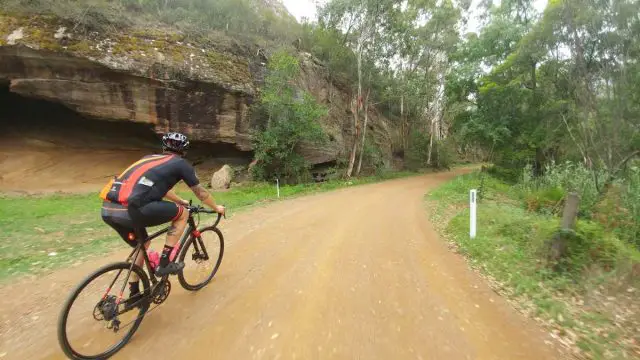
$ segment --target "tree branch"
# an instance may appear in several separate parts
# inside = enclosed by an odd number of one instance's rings
[[[563,113],[561,116],[570,136],[576,145],[578,147],[585,162],[587,161],[588,157],[586,153],[586,150],[579,144],[567,122],[566,118]]]
[[[640,149],[636,149],[629,154],[623,159],[619,162],[614,171],[610,173],[602,188],[599,193],[598,202],[603,198],[611,184],[617,175],[629,160],[636,156],[640,155]]]

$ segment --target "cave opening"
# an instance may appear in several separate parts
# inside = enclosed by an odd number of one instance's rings
[[[392,153],[393,158],[404,159],[405,155],[405,153],[404,149],[394,149]]]
[[[59,103],[20,95],[10,91],[10,81],[0,79],[0,130],[4,136],[0,146],[0,191],[37,192],[62,191],[94,191],[102,186],[108,179],[145,155],[161,151],[160,142],[161,134],[156,133],[153,125],[129,121],[111,121],[87,117]],[[254,152],[238,150],[234,144],[193,141],[187,157],[196,167],[198,174],[203,182],[208,182],[210,174],[225,164],[247,166],[252,158]]]
[[[61,104],[41,99],[23,96],[10,91],[10,81],[0,81],[0,129],[6,134],[11,134],[12,138],[18,142],[32,142],[48,143],[50,147],[82,148],[88,150],[132,150],[136,149],[151,151],[157,146],[158,138],[153,129],[152,125],[125,121],[110,121],[85,117],[73,110]]]

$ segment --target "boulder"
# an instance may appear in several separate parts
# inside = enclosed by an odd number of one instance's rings
[[[228,189],[233,179],[234,171],[230,166],[225,164],[221,169],[217,171],[212,175],[211,182],[211,188],[215,190]]]

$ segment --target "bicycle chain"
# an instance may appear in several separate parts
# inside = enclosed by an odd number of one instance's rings
[[[129,322],[123,325],[120,325],[119,328],[120,330],[127,327],[128,326],[144,316],[145,316],[150,313],[162,304],[162,303],[158,304],[157,304],[146,311],[145,310],[144,314],[138,315],[136,318]]]

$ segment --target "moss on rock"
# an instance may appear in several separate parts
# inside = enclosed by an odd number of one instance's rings
[[[37,15],[25,16],[0,14],[0,45],[6,45],[6,37],[21,26],[25,36],[16,43],[37,49],[61,52],[92,59],[116,69],[126,63],[126,70],[135,72],[146,77],[155,65],[161,63],[165,69],[175,68],[171,71],[165,71],[164,74],[180,74],[182,78],[185,73],[197,80],[214,82],[226,88],[253,93],[253,84],[247,61],[241,57],[216,49],[205,39],[190,38],[187,43],[185,34],[169,29],[151,29],[133,28],[126,31],[106,33],[81,31],[73,31],[71,26],[60,19],[47,15]],[[64,26],[64,39],[58,38],[54,35]]]

